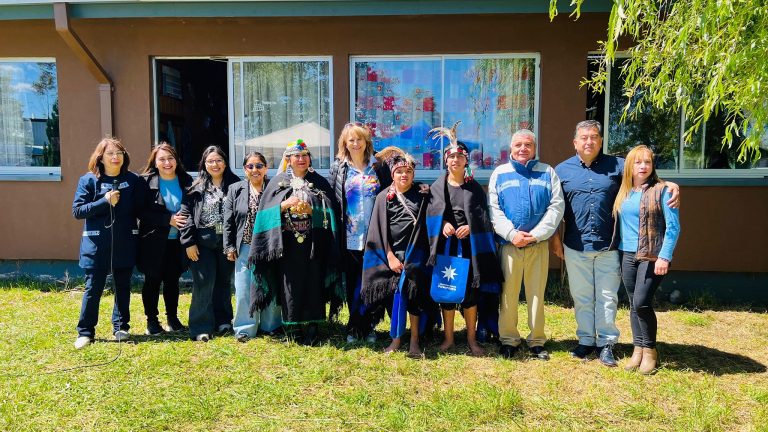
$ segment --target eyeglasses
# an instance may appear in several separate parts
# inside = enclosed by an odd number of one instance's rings
[[[258,169],[262,169],[266,167],[266,165],[261,163],[258,163],[254,164],[247,164],[243,167],[249,170]]]
[[[224,160],[222,159],[215,159],[213,160],[207,160],[206,159],[205,164],[211,166],[215,165],[224,164]]]
[[[105,152],[104,155],[109,158],[121,157],[125,155],[125,152],[121,151],[115,151],[111,152]]]
[[[173,157],[169,157],[167,158],[160,158],[156,161],[162,164],[174,162],[176,159]]]
[[[344,125],[344,128],[346,128],[354,126],[360,127],[367,128],[367,125],[363,124],[365,123],[357,122],[349,122]]]
[[[309,155],[307,154],[294,154],[290,156],[295,159],[309,158]]]

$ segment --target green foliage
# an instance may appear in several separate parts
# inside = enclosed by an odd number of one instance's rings
[[[614,61],[617,52],[626,51],[631,56],[624,70],[627,103],[624,107],[624,117],[647,106],[685,114],[687,128],[684,139],[689,143],[710,117],[721,114],[726,120],[726,128],[722,141],[724,148],[739,144],[739,161],[758,160],[762,151],[768,150],[768,20],[768,6],[764,0],[688,0],[670,1],[644,0],[615,0],[609,19],[606,41],[599,41],[604,58],[598,72],[582,83],[600,92],[607,81],[607,70]],[[578,18],[583,0],[571,0],[572,16]],[[550,0],[550,19],[557,15],[557,0]]]

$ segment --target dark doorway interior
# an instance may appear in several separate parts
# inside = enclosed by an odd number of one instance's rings
[[[213,144],[221,146],[226,152],[229,143],[227,89],[227,61],[200,59],[156,59],[155,73],[157,109],[157,141],[167,141],[176,148],[186,169],[190,171],[197,171],[200,158],[205,147]]]

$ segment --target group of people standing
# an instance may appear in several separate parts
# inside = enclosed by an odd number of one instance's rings
[[[130,156],[118,139],[102,139],[91,156],[88,173],[80,179],[73,204],[73,216],[85,220],[80,255],[86,283],[75,346],[81,349],[94,341],[99,301],[109,273],[114,281],[113,335],[117,341],[129,338],[130,278],[134,264],[145,276],[142,296],[149,335],[186,329],[178,318],[179,277],[188,267],[194,280],[188,326],[191,340],[206,341],[216,334],[232,333],[241,342],[284,326],[300,329],[300,342],[311,345],[319,341],[318,323],[326,319],[327,304],[333,317],[345,302],[348,307],[347,342],[376,342],[375,327],[388,311],[391,321],[389,352],[399,350],[408,320],[411,327],[408,356],[421,357],[420,336],[443,325],[445,338],[438,348],[443,351],[454,347],[454,310],[460,309],[467,325],[467,343],[471,355],[485,355],[479,340],[498,340],[502,357],[513,358],[521,345],[517,314],[520,289],[525,286],[530,333],[525,340],[532,356],[545,361],[544,300],[550,250],[565,260],[576,311],[578,344],[570,354],[583,359],[595,352],[603,365],[617,366],[611,350],[619,335],[615,323],[618,289],[622,278],[630,299],[634,352],[626,367],[648,373],[656,369],[656,321],[652,306],[653,294],[668,270],[679,231],[679,187],[657,177],[650,148],[641,145],[631,150],[625,160],[602,153],[601,125],[593,120],[577,124],[573,141],[577,155],[554,168],[536,160],[536,136],[529,130],[518,130],[511,139],[510,160],[492,173],[486,194],[469,167],[469,148],[457,138],[457,127],[432,129],[431,135],[444,140],[444,171],[431,186],[415,182],[415,159],[394,146],[375,153],[370,130],[360,123],[345,124],[338,142],[338,153],[327,180],[312,169],[311,154],[301,139],[287,145],[276,178],[267,180],[267,159],[253,151],[242,160],[246,179],[241,181],[230,169],[225,151],[215,145],[204,150],[196,180],[185,172],[173,147],[163,142],[153,148],[141,176],[128,171]],[[437,303],[431,298],[430,283],[437,255],[445,253],[469,258],[465,297],[458,303]],[[160,324],[158,306],[161,284],[167,317],[165,328]],[[235,308],[230,299],[234,279]]]

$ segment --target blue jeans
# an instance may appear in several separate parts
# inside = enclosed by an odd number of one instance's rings
[[[619,285],[621,281],[619,255],[618,251],[586,252],[579,252],[564,246],[565,261],[568,274],[570,292],[574,301],[574,306],[579,344],[600,347],[618,342],[619,331],[615,324],[617,309]]]
[[[85,287],[77,329],[79,336],[95,337],[95,328],[98,321],[99,305],[109,271],[108,269],[85,269]],[[130,284],[132,273],[132,267],[127,268],[113,268],[113,277],[115,286],[113,311],[112,316],[113,334],[119,330],[129,331],[130,312],[129,308],[130,300]]]
[[[248,257],[250,249],[250,245],[243,243],[240,248],[239,254],[235,264],[234,283],[235,287],[235,310],[233,326],[235,335],[244,334],[251,338],[255,337],[259,328],[265,332],[271,332],[282,325],[281,312],[280,307],[273,301],[266,309],[259,311],[255,311],[252,318],[249,313],[251,304],[250,287],[253,275],[251,270],[248,265]]]

